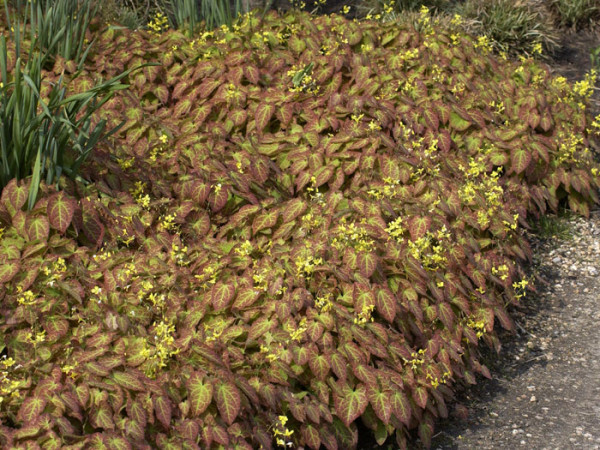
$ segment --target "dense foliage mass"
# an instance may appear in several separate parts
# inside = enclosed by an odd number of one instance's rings
[[[234,27],[201,34],[191,41],[175,30],[160,35],[112,28],[102,32],[83,69],[67,86],[72,93],[145,62],[161,62],[128,75],[131,87],[105,104],[100,113],[111,128],[127,120],[113,144],[100,149],[81,173],[92,185],[64,181],[62,191],[43,185],[36,207],[26,213],[28,181],[11,180],[0,197],[0,350],[0,442],[3,447],[40,445],[44,448],[250,448],[281,446],[336,449],[356,447],[359,417],[381,444],[390,436],[404,449],[413,429],[428,444],[436,417],[445,417],[455,383],[474,383],[476,374],[490,375],[477,358],[479,341],[498,347],[495,322],[508,329],[513,326],[505,308],[520,299],[530,287],[516,261],[528,259],[530,250],[520,231],[530,217],[564,202],[583,215],[597,198],[597,168],[586,146],[592,124],[584,110],[592,79],[571,86],[528,59],[518,64],[493,58],[485,42],[433,27],[424,13],[417,28],[295,13],[279,17],[273,12],[261,20],[249,15]],[[59,58],[45,76],[47,90],[59,76],[73,74],[73,63]]]

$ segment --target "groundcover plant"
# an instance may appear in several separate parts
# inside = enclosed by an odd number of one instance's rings
[[[436,418],[445,417],[457,383],[475,383],[477,374],[491,376],[478,359],[478,345],[499,346],[495,325],[513,328],[507,309],[533,287],[519,265],[531,252],[521,232],[528,219],[565,204],[583,216],[597,199],[598,171],[587,145],[600,124],[584,111],[595,75],[573,86],[527,58],[518,63],[494,58],[485,39],[474,40],[454,30],[438,30],[424,11],[417,29],[395,23],[353,22],[336,15],[316,17],[296,12],[286,15],[246,16],[233,25],[187,38],[180,32],[151,33],[110,27],[100,32],[83,68],[67,87],[75,94],[100,77],[105,79],[149,61],[161,63],[127,75],[129,89],[105,103],[97,116],[111,127],[127,121],[109,145],[100,146],[80,172],[89,185],[65,180],[60,191],[43,183],[34,209],[25,211],[30,179],[9,181],[0,198],[0,442],[3,448],[275,448],[355,448],[358,419],[371,429],[377,442],[392,441],[404,449],[417,435],[428,446]],[[52,70],[43,72],[47,85],[70,73],[65,61],[58,58]]]

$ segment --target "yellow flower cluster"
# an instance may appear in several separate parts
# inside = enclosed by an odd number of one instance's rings
[[[117,162],[121,168],[124,171],[133,167],[135,159],[134,157],[130,157],[132,158],[125,159],[121,158],[117,158]]]
[[[475,43],[475,48],[477,49],[481,49],[483,54],[486,55],[492,52],[493,48],[492,44],[489,38],[485,35],[481,36],[479,36],[476,45]]]
[[[405,358],[402,358],[406,364],[409,364],[413,370],[414,371],[418,370],[418,369],[425,361],[424,356],[426,351],[425,349],[421,349],[417,352],[412,352],[411,355],[411,359],[409,360]]]
[[[503,220],[503,224],[505,227],[505,231],[514,230],[516,230],[518,225],[518,219],[519,215],[518,213],[513,215],[513,223]]]
[[[517,282],[513,283],[512,287],[513,287],[515,291],[515,295],[516,299],[519,299],[526,296],[526,287],[528,286],[529,282],[527,279],[523,279],[519,282]]]
[[[320,91],[320,86],[317,86],[315,81],[305,68],[299,68],[294,64],[291,69],[287,71],[287,75],[293,79],[297,76],[299,76],[299,81],[293,84],[289,89],[290,92],[295,92],[297,93],[302,92],[315,95]]]
[[[235,253],[240,256],[248,256],[252,253],[253,249],[253,245],[252,244],[249,240],[245,240],[241,245],[235,249]]]
[[[435,270],[443,266],[448,261],[445,255],[444,242],[449,242],[450,234],[445,225],[441,229],[434,233],[432,232],[427,232],[426,235],[414,241],[408,239],[408,253],[416,259],[420,261],[424,268],[428,270]]]
[[[273,362],[280,359],[282,353],[284,349],[281,343],[276,343],[275,345],[271,345],[269,342],[268,346],[261,344],[260,347],[260,353],[266,354],[265,358],[270,362]]]
[[[301,220],[302,224],[301,229],[309,232],[314,229],[320,226],[325,222],[325,218],[321,215],[316,215],[311,212],[307,212],[302,216]]]
[[[309,253],[309,249],[305,249],[299,257],[295,260],[296,272],[297,276],[310,278],[314,272],[315,267],[323,264],[323,259],[320,257],[316,258],[311,254]]]
[[[331,310],[332,306],[331,299],[331,293],[327,293],[326,295],[322,296],[317,296],[315,303],[316,308],[322,313],[325,313]]]
[[[165,231],[173,231],[177,228],[177,224],[174,223],[174,222],[176,215],[174,212],[173,214],[169,214],[164,216],[160,216],[162,217],[162,219],[159,225],[159,229],[161,229]]]
[[[136,181],[134,189],[130,189],[130,193],[135,200],[137,204],[139,204],[144,209],[148,210],[150,206],[150,196],[147,194],[144,195],[144,191],[146,187],[146,183],[140,181]]]
[[[278,422],[273,429],[273,433],[276,439],[276,444],[281,447],[289,447],[293,446],[293,442],[289,439],[293,433],[293,430],[289,430],[286,426],[288,420],[287,416],[281,415],[278,418]]]
[[[19,398],[20,396],[19,388],[24,387],[26,383],[26,380],[16,380],[10,378],[9,369],[16,364],[15,359],[3,357],[0,366],[3,366],[0,370],[0,404],[4,403],[5,397],[9,395],[14,398]],[[21,367],[19,364],[15,368]]]
[[[467,326],[475,331],[476,331],[476,335],[478,339],[482,337],[485,333],[486,324],[485,321],[481,320],[477,321],[470,317],[469,317],[467,321]]]
[[[169,358],[179,353],[180,350],[174,348],[175,338],[174,339],[175,326],[170,322],[163,318],[158,324],[154,321],[154,343],[149,343],[154,345],[154,349],[144,348],[141,352],[143,356],[147,358],[149,363],[146,368],[145,372],[147,376],[151,378],[155,377],[158,371],[162,368],[166,367]]]
[[[170,254],[172,260],[179,266],[185,266],[191,263],[187,258],[188,246],[183,246],[181,247],[173,242],[172,247]]]
[[[391,199],[396,197],[397,193],[398,193],[396,188],[400,185],[400,181],[387,177],[382,180],[386,183],[382,186],[376,186],[368,190],[367,194],[373,197],[378,200],[385,198]]]
[[[71,378],[71,379],[75,379],[78,375],[75,369],[77,369],[78,365],[79,365],[78,361],[75,361],[74,364],[66,364],[61,367],[61,371]]]
[[[388,226],[385,230],[390,236],[388,239],[394,238],[396,241],[401,242],[402,240],[402,235],[406,230],[406,228],[402,226],[403,220],[400,216],[388,224]]]
[[[40,344],[46,341],[46,332],[47,331],[43,330],[41,332],[33,333],[31,332],[27,333],[26,338],[25,338],[27,343],[28,342],[34,346],[35,347]]]
[[[563,164],[565,162],[580,162],[576,156],[577,149],[579,145],[583,145],[583,138],[581,135],[569,134],[561,130],[558,134],[557,140],[560,144],[558,154],[556,158],[556,164],[559,165]]]
[[[363,228],[359,226],[354,222],[347,224],[347,220],[344,216],[340,221],[331,244],[335,248],[342,252],[347,247],[351,247],[360,252],[371,252],[374,248],[374,240],[369,237],[367,231]],[[365,222],[366,220],[362,218],[361,222]]]
[[[575,83],[573,87],[573,92],[577,95],[586,99],[590,97],[594,89],[594,88],[598,73],[594,68],[589,72],[588,72],[583,80]]]
[[[163,14],[161,12],[157,12],[155,16],[152,21],[147,24],[148,28],[151,30],[150,33],[158,36],[169,28],[168,21],[167,17]]]
[[[311,185],[306,188],[307,191],[311,200],[312,201],[319,204],[323,204],[325,200],[323,193],[319,192],[318,188],[316,186],[316,177],[312,175],[311,180]]]
[[[162,156],[166,150],[168,141],[168,136],[165,134],[160,134],[159,139],[160,143],[151,149],[148,159],[153,162],[156,162],[158,158]]]
[[[211,264],[206,266],[203,270],[202,274],[193,275],[202,282],[203,282],[202,287],[204,288],[208,287],[207,283],[215,285],[217,276],[219,274],[219,270],[218,264]]]
[[[300,342],[304,334],[307,330],[307,328],[306,321],[307,323],[306,317],[302,317],[297,327],[297,328],[294,329],[290,327],[286,327],[286,331],[289,333],[291,340]]]
[[[437,377],[433,377],[430,373],[427,373],[426,378],[428,380],[430,380],[432,388],[436,388],[440,385],[438,384],[443,384],[447,383],[447,382],[451,376],[451,372],[447,371],[442,374],[442,378],[438,379]]]
[[[499,278],[503,281],[507,279],[509,275],[509,267],[504,264],[501,265],[497,267],[492,267],[491,271],[493,275],[497,276]]]
[[[18,297],[17,301],[19,305],[27,306],[32,305],[36,303],[37,297],[31,290],[27,290],[19,297]]]
[[[227,324],[222,318],[218,317],[209,323],[204,323],[203,326],[206,336],[205,340],[207,343],[216,341],[222,334],[227,327]]]
[[[373,322],[374,318],[372,317],[372,313],[375,307],[375,305],[364,305],[362,309],[354,319],[353,322],[354,324],[363,325],[369,322]]]

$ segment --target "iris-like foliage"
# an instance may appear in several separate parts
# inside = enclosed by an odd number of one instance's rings
[[[51,42],[48,35],[42,39],[33,30],[29,56],[24,63],[22,56],[22,44],[21,33],[25,31],[26,21],[19,23],[17,13],[9,23],[12,28],[11,53],[5,37],[0,35],[0,73],[2,77],[0,92],[0,186],[4,187],[12,178],[21,179],[33,174],[27,207],[32,209],[37,197],[40,181],[44,179],[47,184],[57,183],[62,174],[75,178],[81,165],[87,158],[98,142],[117,131],[117,126],[105,134],[106,120],[93,122],[93,114],[118,91],[128,86],[118,82],[134,70],[130,70],[75,95],[67,97],[62,74],[51,87],[45,100],[41,94],[43,82],[42,70],[60,40],[64,38],[64,28],[59,29]],[[38,24],[46,24],[37,30],[52,30],[52,21],[45,16],[39,16],[42,10],[38,3],[37,13],[31,10],[31,22],[35,18]],[[79,67],[85,62],[87,51],[80,56]],[[9,62],[13,62],[12,71],[8,72]],[[35,51],[37,45],[41,45],[42,52]],[[71,61],[71,71],[75,70],[75,64]],[[45,11],[52,14],[52,7]]]

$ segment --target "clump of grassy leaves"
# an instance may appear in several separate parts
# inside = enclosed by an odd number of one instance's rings
[[[498,349],[497,326],[513,329],[506,310],[531,288],[518,262],[528,259],[531,252],[518,224],[565,203],[584,216],[597,201],[598,171],[586,145],[593,128],[584,108],[590,89],[553,78],[544,67],[527,58],[518,63],[496,59],[485,45],[455,30],[442,30],[424,13],[417,25],[348,21],[337,15],[320,17],[294,12],[281,17],[272,12],[261,19],[250,14],[230,28],[203,32],[191,41],[179,30],[160,34],[108,28],[98,38],[98,46],[78,78],[106,77],[151,60],[161,64],[127,75],[128,94],[111,98],[97,115],[109,125],[127,121],[110,146],[101,147],[81,170],[89,185],[66,181],[63,192],[42,183],[42,194],[31,211],[23,211],[29,181],[10,180],[0,196],[0,350],[5,357],[0,363],[0,443],[4,448],[21,445],[144,448],[253,448],[262,447],[356,448],[358,419],[364,422],[380,444],[389,439],[405,449],[416,432],[427,446],[437,417],[445,417],[456,383],[475,383],[476,374],[490,375],[477,354],[481,343]],[[44,75],[51,80],[60,65]]]

